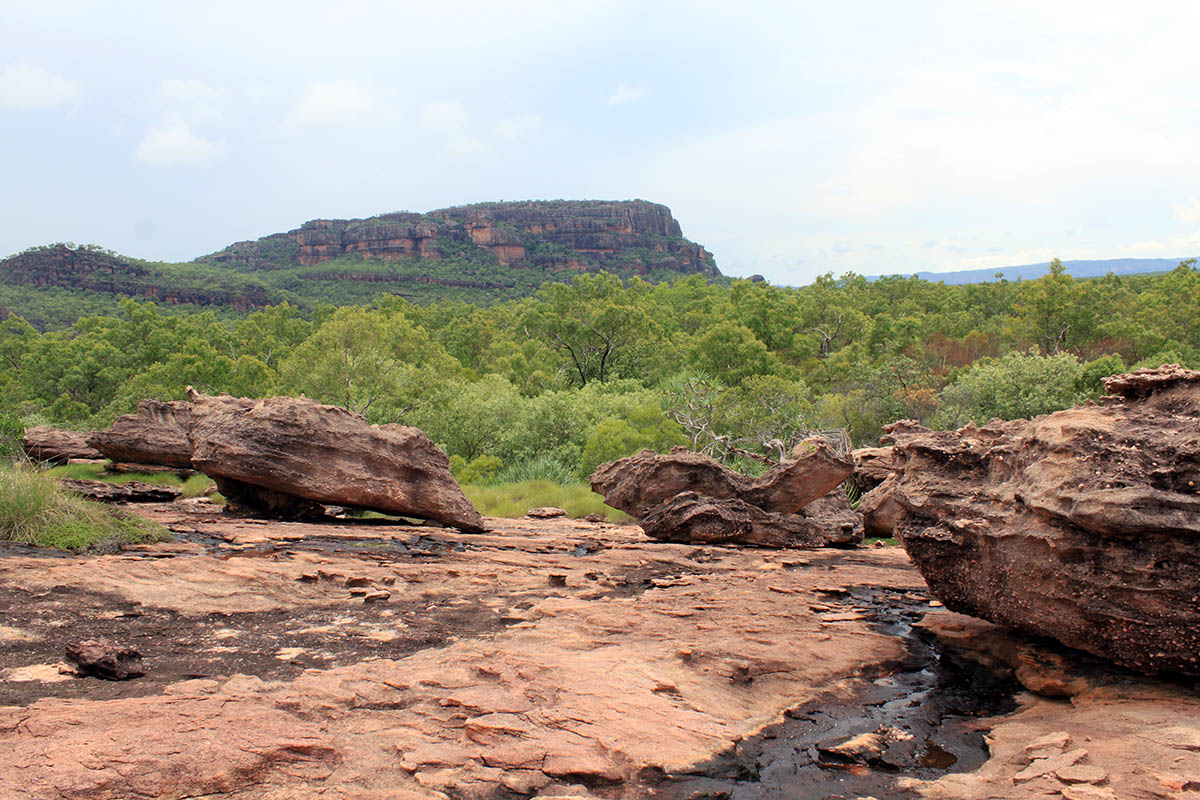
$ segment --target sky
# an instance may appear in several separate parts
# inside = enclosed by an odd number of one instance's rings
[[[872,274],[987,268],[1060,259],[1192,257],[1200,254],[1200,4],[1193,0],[1006,2],[654,2],[541,0],[405,2],[65,2],[0,0],[0,164],[0,256],[50,242],[93,243],[149,260],[182,261],[317,218],[345,218],[495,200],[642,198],[670,206],[688,238],[707,246],[726,275],[762,274],[775,284],[801,285],[826,272]]]

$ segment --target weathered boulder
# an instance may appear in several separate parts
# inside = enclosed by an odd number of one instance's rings
[[[467,531],[483,531],[483,521],[451,474],[447,456],[418,429],[397,425],[370,425],[362,415],[304,398],[277,397],[260,400],[193,394],[189,435],[192,463],[239,503],[269,511],[279,495],[320,503],[329,503],[433,520]]]
[[[65,659],[68,666],[79,675],[89,675],[109,680],[117,681],[145,675],[141,654],[135,649],[102,639],[81,641],[66,647]]]
[[[72,459],[103,459],[104,455],[87,443],[92,433],[83,431],[70,431],[47,426],[30,427],[25,433],[22,442],[24,452],[33,460],[62,464]]]
[[[862,530],[856,519],[839,519],[841,509],[833,504],[827,506],[828,516],[820,513],[800,514],[769,512],[737,498],[714,499],[695,492],[685,492],[651,509],[639,522],[642,528],[649,537],[662,541],[702,544],[728,543],[778,548],[793,548],[853,545],[862,539]]]
[[[850,475],[853,467],[848,460],[839,456],[824,439],[813,437],[802,442],[793,450],[791,459],[771,468],[761,477],[753,479],[730,470],[709,456],[679,448],[667,454],[660,454],[647,449],[627,458],[600,465],[590,478],[592,489],[605,497],[606,504],[640,518],[653,508],[686,492],[694,492],[712,500],[737,499],[753,504],[766,511],[792,513],[831,491]]]
[[[109,503],[144,502],[170,502],[181,496],[181,490],[175,487],[156,485],[133,481],[123,484],[117,484],[100,481],[76,479],[60,479],[59,483],[63,488],[81,495],[90,500]]]
[[[863,494],[868,493],[885,480],[892,474],[894,453],[891,446],[867,447],[855,449],[850,454],[854,469],[851,481],[857,490]]]
[[[154,400],[142,400],[135,414],[118,417],[108,430],[95,432],[87,443],[115,462],[133,462],[142,464],[186,468],[190,467],[191,448],[188,439],[191,404],[182,401],[166,402]]]
[[[935,594],[949,609],[1057,640],[1136,670],[1200,675],[1200,561],[1194,555],[1200,535],[1200,373],[1171,366],[1113,377],[1104,382],[1111,395],[1099,406],[1091,404],[1039,417],[916,435],[895,446],[902,472],[887,490],[887,502],[895,504],[894,530]]]

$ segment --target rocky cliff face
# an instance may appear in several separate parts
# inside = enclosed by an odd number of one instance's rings
[[[423,214],[391,213],[365,219],[311,221],[291,231],[233,245],[198,261],[262,269],[300,265],[309,266],[349,255],[388,260],[435,259],[454,254],[472,260],[485,258],[516,267],[571,270],[610,268],[639,272],[658,270],[719,275],[714,259],[703,247],[683,238],[681,228],[666,206],[638,200],[619,202],[585,201],[537,201],[514,203],[488,203],[442,209]]]
[[[240,311],[263,307],[279,301],[266,287],[247,285],[244,281],[207,283],[192,276],[173,275],[163,271],[162,266],[127,257],[96,247],[76,247],[64,243],[30,249],[0,261],[0,283],[38,288],[57,287],[150,299],[160,303],[227,306]]]

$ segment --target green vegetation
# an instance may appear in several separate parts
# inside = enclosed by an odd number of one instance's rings
[[[80,317],[67,329],[40,331],[15,314],[0,323],[0,422],[101,428],[145,398],[183,399],[185,387],[244,396],[298,394],[349,407],[375,422],[418,426],[448,452],[463,483],[488,485],[548,480],[555,485],[580,486],[598,463],[649,447],[660,451],[685,443],[747,471],[758,471],[811,432],[825,432],[854,447],[874,442],[883,424],[906,417],[939,427],[1043,413],[1099,396],[1101,377],[1127,368],[1171,362],[1200,367],[1200,271],[1189,261],[1162,275],[1074,279],[1058,265],[1040,280],[950,286],[912,278],[821,277],[809,287],[787,288],[740,280],[723,287],[696,275],[660,284],[599,273],[545,286],[529,297],[482,307],[452,300],[423,306],[398,296],[381,296],[368,305],[322,306],[306,317],[296,305],[280,304],[235,319],[207,312],[165,315],[155,304],[124,300],[114,315]]]
[[[165,540],[169,538],[165,530],[153,523],[88,501],[61,489],[53,477],[31,468],[19,465],[0,468],[0,540],[20,542],[75,551],[106,550],[121,545]]]
[[[520,518],[530,509],[549,506],[563,508],[571,518],[579,518],[592,514],[603,514],[610,522],[619,522],[629,518],[624,513],[605,505],[602,498],[584,486],[562,486],[547,480],[528,480],[523,482],[503,483],[487,486],[464,486],[464,492],[482,515],[495,517]]]

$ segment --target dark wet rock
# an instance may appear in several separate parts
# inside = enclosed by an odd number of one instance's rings
[[[448,457],[417,428],[395,425],[370,425],[363,416],[305,398],[276,397],[261,400],[194,394],[189,434],[194,466],[216,480],[221,492],[241,506],[280,516],[307,515],[310,505],[326,503],[432,520],[467,531],[483,531],[483,521],[449,471]]]
[[[170,502],[181,496],[181,490],[175,487],[155,485],[134,481],[123,484],[117,484],[100,481],[77,479],[60,479],[59,484],[65,489],[78,494],[90,500],[109,503]]]
[[[651,450],[643,450],[633,456],[600,465],[590,478],[593,490],[603,495],[607,504],[640,518],[652,508],[685,492],[694,492],[713,500],[738,499],[767,511],[794,513],[812,501],[830,492],[851,474],[852,466],[849,460],[838,455],[825,439],[813,437],[802,442],[792,451],[790,459],[772,468],[756,479],[731,471],[710,456],[677,448],[668,454],[659,454]]]
[[[825,522],[819,514],[811,517],[767,511],[738,499],[713,499],[694,492],[686,492],[650,510],[639,522],[647,535],[657,540],[698,544],[733,543],[777,548],[812,547],[852,544],[861,539],[861,530],[852,524],[849,531],[841,524]]]
[[[1200,675],[1200,562],[1194,556],[1200,529],[1200,373],[1170,366],[1107,379],[1109,396],[1101,406],[1092,404],[1035,418],[915,435],[895,447],[903,471],[888,490],[888,501],[897,507],[894,529],[936,596],[950,609],[1058,641],[1138,671]]]
[[[79,431],[70,431],[48,426],[34,426],[25,431],[22,442],[24,452],[32,459],[39,461],[62,464],[74,459],[101,459],[105,456],[89,444],[88,440],[93,432]]]
[[[79,675],[93,676],[108,680],[118,681],[140,676],[145,674],[141,654],[135,649],[106,640],[87,640],[66,646],[65,660],[68,666]]]
[[[188,439],[191,405],[183,401],[167,402],[152,400],[142,400],[135,414],[118,417],[108,430],[95,432],[87,442],[114,462],[126,462],[184,468],[190,468],[191,448]]]

